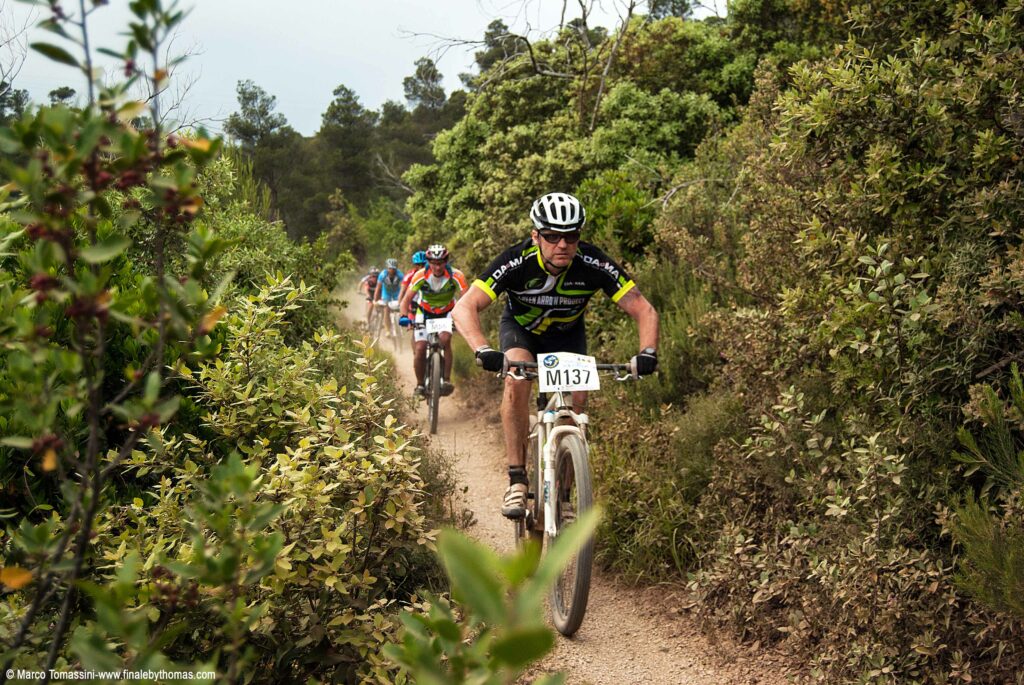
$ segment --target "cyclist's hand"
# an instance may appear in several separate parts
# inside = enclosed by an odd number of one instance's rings
[[[494,350],[487,345],[476,350],[475,355],[478,365],[483,367],[486,371],[499,372],[503,371],[505,357],[504,353]]]
[[[400,317],[398,322],[400,326],[404,328],[410,326],[412,322],[409,317],[403,315]]]
[[[656,371],[658,362],[656,352],[645,350],[632,358],[630,363],[638,376],[644,376],[652,374]]]

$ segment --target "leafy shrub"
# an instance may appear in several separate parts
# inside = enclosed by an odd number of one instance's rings
[[[488,547],[450,530],[442,532],[438,545],[438,553],[450,579],[452,596],[464,613],[459,621],[449,603],[442,599],[432,601],[426,610],[402,614],[404,628],[401,644],[389,644],[384,651],[419,683],[430,684],[487,682],[496,684],[517,682],[520,675],[530,663],[543,657],[555,645],[551,629],[544,624],[544,596],[581,545],[592,534],[600,516],[599,510],[591,510],[564,531],[541,559],[539,546],[531,541],[516,553],[499,557]],[[538,678],[535,685],[553,685],[565,682],[564,674],[557,673]]]
[[[1022,513],[1024,478],[1024,441],[1020,438],[1021,420],[1024,416],[1024,385],[1015,363],[1009,383],[1009,403],[1000,398],[990,385],[975,389],[977,400],[972,407],[984,424],[980,442],[964,427],[958,436],[966,452],[956,454],[966,465],[965,475],[983,474],[986,478],[979,497],[968,491],[961,506],[956,508],[952,526],[953,538],[964,548],[957,584],[981,602],[998,611],[1010,613],[1019,618],[1024,617],[1024,519]]]

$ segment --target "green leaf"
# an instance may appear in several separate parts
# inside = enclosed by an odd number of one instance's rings
[[[542,559],[536,573],[523,587],[516,600],[516,605],[519,615],[531,615],[539,612],[545,593],[554,583],[559,574],[566,566],[579,549],[595,531],[601,516],[601,509],[596,506],[581,515],[575,523],[566,528],[559,534]]]
[[[520,629],[511,631],[493,644],[491,653],[494,658],[517,669],[522,667],[544,656],[554,646],[554,637],[552,631],[544,625],[535,627]]]
[[[62,48],[53,44],[36,42],[38,43],[32,43],[30,47],[54,61],[79,68],[81,68],[80,64],[72,55]]]
[[[94,264],[96,264],[108,261],[116,257],[126,250],[131,244],[130,239],[120,236],[109,236],[98,243],[82,250],[80,254],[85,261]]]
[[[33,441],[31,438],[20,436],[11,436],[1,439],[0,440],[0,445],[1,445],[23,449],[27,449],[32,447]]]
[[[501,584],[498,560],[494,552],[489,548],[453,530],[444,530],[439,537],[438,552],[451,581],[453,597],[466,604],[474,615],[490,625],[500,625],[507,615],[504,603],[504,589]]]
[[[552,674],[548,674],[535,681],[533,685],[564,685],[566,678],[566,674],[561,672]]]
[[[522,548],[516,554],[503,557],[500,562],[505,576],[513,588],[517,587],[533,574],[537,569],[541,555],[541,546],[538,541],[529,538]]]

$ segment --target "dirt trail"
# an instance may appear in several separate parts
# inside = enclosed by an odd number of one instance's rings
[[[635,588],[595,569],[586,617],[578,633],[571,640],[558,636],[555,649],[531,674],[565,670],[569,685],[779,685],[788,682],[779,659],[764,655],[751,656],[730,645],[714,645],[701,634],[681,607],[681,593],[669,587]],[[496,420],[499,398],[494,398],[494,419],[486,420],[465,408],[466,399],[457,389],[455,394],[442,400],[437,434],[431,437],[432,446],[452,456],[462,485],[467,488],[462,505],[474,513],[477,521],[468,533],[503,553],[513,548],[512,526],[499,513],[501,499],[507,483],[500,422]],[[395,360],[403,390],[410,394],[415,384],[411,352],[406,344]],[[425,404],[419,403],[416,419],[422,431],[427,432]],[[361,307],[364,301],[353,296],[349,301]],[[382,349],[391,351],[390,341],[383,341]]]

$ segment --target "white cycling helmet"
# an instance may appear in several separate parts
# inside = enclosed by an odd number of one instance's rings
[[[398,264],[397,260],[393,258],[388,258],[385,263],[385,269],[398,269]]]
[[[449,256],[449,252],[445,246],[441,244],[433,244],[425,251],[425,255],[428,260],[447,260]]]
[[[533,203],[530,213],[530,217],[536,229],[563,232],[569,232],[581,230],[586,220],[585,210],[577,198],[569,194],[556,192],[547,194],[539,198]]]

